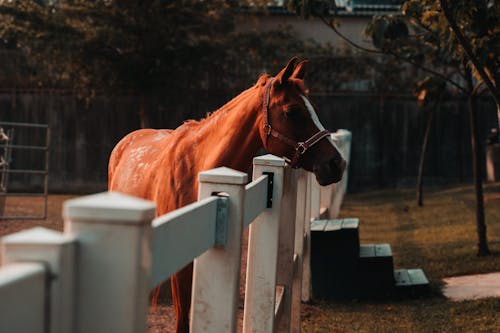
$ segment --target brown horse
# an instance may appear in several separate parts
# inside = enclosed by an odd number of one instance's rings
[[[157,205],[157,214],[161,215],[191,203],[197,199],[198,186],[197,177],[199,172],[217,167],[224,166],[245,172],[249,170],[253,158],[262,146],[273,155],[282,156],[294,167],[300,167],[313,172],[321,186],[340,181],[346,164],[334,144],[329,134],[320,123],[312,104],[307,96],[303,81],[306,61],[298,63],[295,57],[274,78],[264,74],[253,87],[246,90],[208,117],[200,121],[189,121],[174,130],[162,130],[144,129],[133,132],[120,141],[111,154],[109,165],[109,191],[118,191],[154,201]],[[189,332],[189,314],[191,297],[192,263],[171,277],[172,294],[177,320],[176,332]]]

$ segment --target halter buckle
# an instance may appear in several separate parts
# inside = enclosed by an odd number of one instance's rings
[[[270,124],[264,124],[263,129],[265,134],[269,136],[271,133],[272,132],[272,128]]]
[[[301,155],[305,153],[307,149],[307,148],[304,143],[305,142],[299,142],[296,147],[297,148],[295,148],[297,152]]]

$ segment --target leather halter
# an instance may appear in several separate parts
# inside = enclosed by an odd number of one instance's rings
[[[329,130],[323,130],[319,131],[306,140],[301,142],[298,142],[289,138],[273,128],[270,124],[269,119],[269,113],[270,91],[275,80],[273,77],[266,85],[264,99],[263,103],[264,121],[263,129],[264,133],[264,145],[267,149],[268,144],[267,143],[270,136],[294,148],[294,154],[292,158],[283,157],[287,163],[291,165],[294,168],[298,168],[301,156],[311,147],[330,134]]]

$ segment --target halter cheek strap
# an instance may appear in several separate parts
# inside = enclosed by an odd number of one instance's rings
[[[264,145],[267,150],[269,137],[272,137],[294,148],[294,154],[291,160],[285,156],[284,159],[294,168],[298,168],[301,156],[309,149],[325,137],[331,134],[326,130],[319,131],[304,142],[298,142],[289,138],[273,128],[272,127],[269,122],[269,113],[270,91],[275,80],[273,77],[267,84],[265,88],[265,93],[263,103],[264,123],[263,127],[264,135]]]

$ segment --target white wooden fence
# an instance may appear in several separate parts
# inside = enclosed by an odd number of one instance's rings
[[[310,293],[309,261],[309,222],[320,215],[320,189],[309,173],[287,167],[283,159],[268,154],[254,159],[253,182],[247,184],[247,174],[226,168],[219,168],[200,173],[199,201],[155,219],[155,205],[151,202],[117,193],[103,193],[66,201],[64,208],[64,233],[38,227],[7,236],[2,239],[0,277],[0,332],[19,332],[134,333],[147,332],[148,292],[195,258],[191,316],[191,332],[236,332],[242,230],[250,225],[249,237],[243,332],[300,332],[300,299],[307,300]]]

